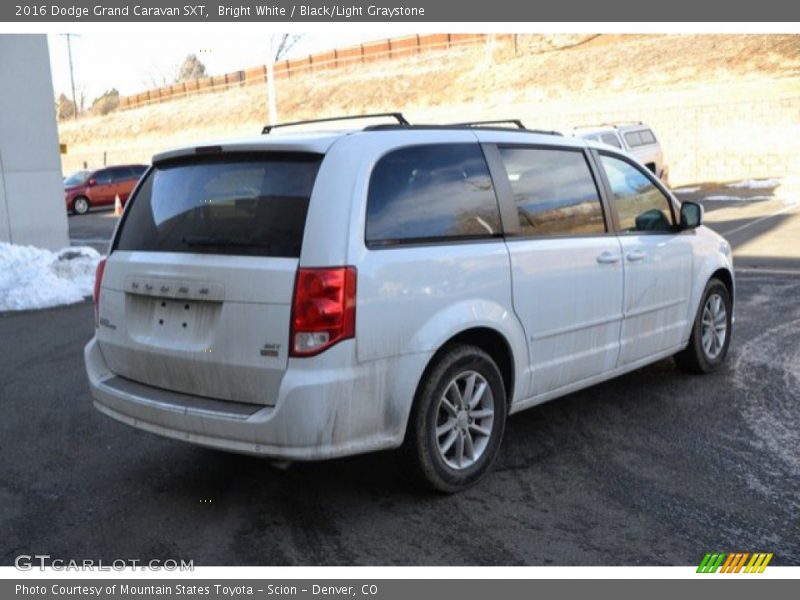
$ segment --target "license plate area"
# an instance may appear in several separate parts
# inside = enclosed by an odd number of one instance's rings
[[[206,352],[210,350],[216,326],[223,302],[210,302],[182,299],[157,297],[134,294],[127,294],[126,303],[126,322],[130,337],[141,344],[153,347],[196,352]]]
[[[168,299],[152,299],[154,304],[153,311],[153,322],[152,327],[154,331],[162,330],[165,335],[190,338],[198,326],[197,322],[200,309],[196,302]]]

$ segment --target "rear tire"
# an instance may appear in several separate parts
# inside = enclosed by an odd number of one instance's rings
[[[677,365],[684,371],[701,374],[709,373],[717,369],[725,359],[728,349],[732,332],[731,328],[732,304],[727,287],[719,279],[713,278],[707,283],[693,326],[688,346],[674,356]]]
[[[502,376],[494,360],[479,347],[467,345],[456,345],[446,350],[429,369],[419,386],[412,409],[402,452],[411,475],[421,483],[440,492],[451,493],[463,490],[479,481],[490,469],[498,453],[504,431],[507,412],[507,398]]]
[[[87,197],[79,196],[73,200],[72,207],[73,213],[78,215],[82,215],[86,214],[89,210],[91,205]]]

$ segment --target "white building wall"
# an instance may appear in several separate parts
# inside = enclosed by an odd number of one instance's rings
[[[68,245],[68,231],[54,102],[54,97],[46,35],[16,35],[0,34],[0,138],[0,241],[23,245],[31,245],[51,249],[59,249]]]

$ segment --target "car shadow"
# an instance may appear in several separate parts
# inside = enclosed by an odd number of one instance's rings
[[[286,467],[269,459],[223,452],[164,440],[168,444],[172,462],[192,464],[194,468],[171,470],[165,481],[153,480],[154,467],[145,460],[129,466],[128,476],[137,481],[148,480],[156,484],[156,493],[173,495],[177,501],[194,502],[245,492],[261,508],[267,507],[279,497],[296,498],[315,491],[331,497],[346,497],[354,500],[359,497],[392,499],[392,503],[410,500],[446,501],[453,497],[428,490],[405,472],[399,451],[392,450],[323,461],[295,462]],[[621,413],[627,413],[627,418],[651,414],[652,402],[658,404],[675,394],[675,386],[685,388],[698,379],[679,372],[670,358],[611,380],[533,407],[511,416],[507,423],[503,444],[493,470],[499,472],[529,468],[561,452],[570,453],[586,438],[586,423],[592,420],[614,426]],[[154,449],[153,461],[161,462],[161,449]]]

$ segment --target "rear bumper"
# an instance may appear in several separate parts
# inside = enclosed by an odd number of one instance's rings
[[[163,436],[217,449],[289,460],[320,460],[396,447],[402,443],[410,401],[391,402],[387,381],[388,362],[382,361],[352,367],[353,341],[342,342],[314,359],[291,360],[274,407],[209,399],[171,392],[124,379],[110,372],[96,339],[92,339],[83,350],[94,406],[106,415],[131,426]]]

